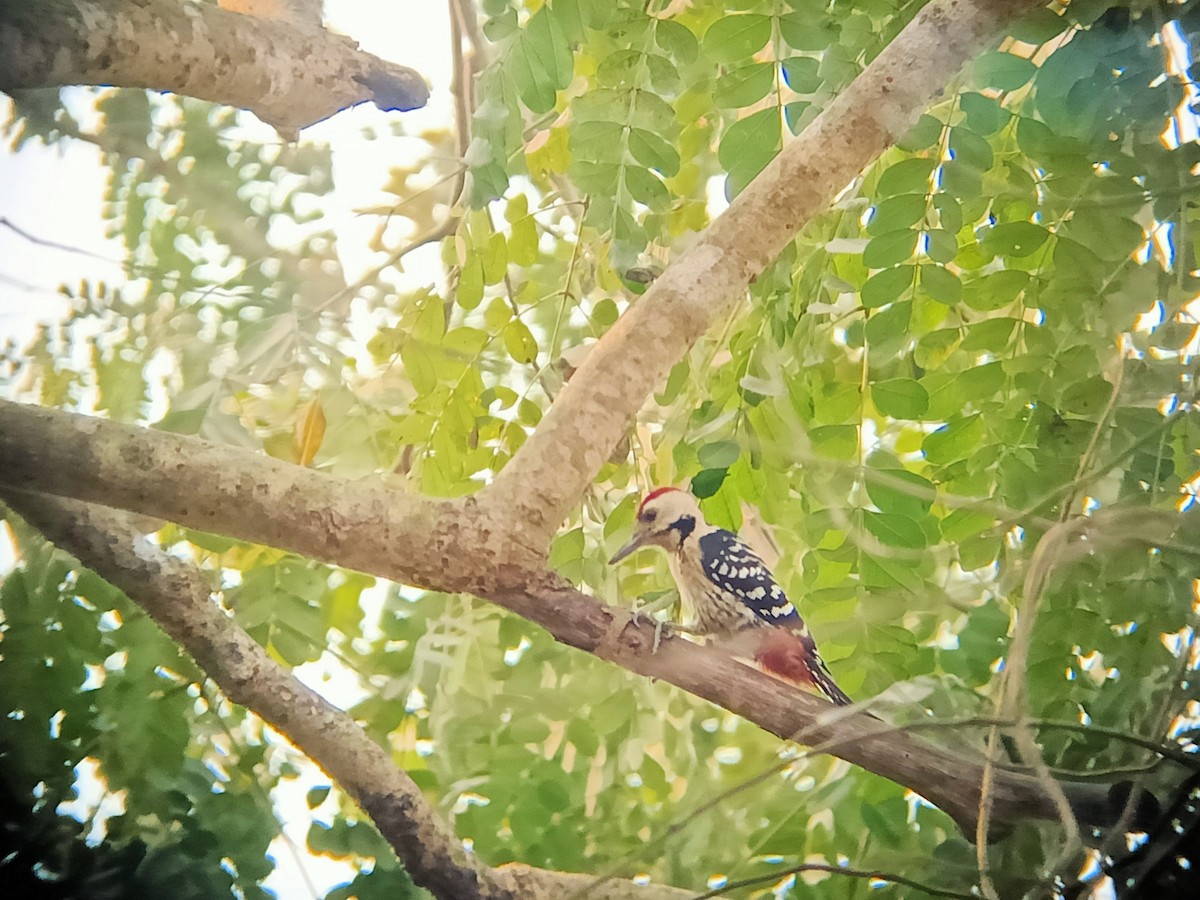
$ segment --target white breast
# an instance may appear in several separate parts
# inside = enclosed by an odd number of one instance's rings
[[[721,589],[706,576],[700,560],[698,542],[689,540],[680,552],[668,554],[668,565],[681,595],[681,619],[685,628],[694,633],[703,635],[728,633],[761,623],[749,608],[742,604],[737,597]]]

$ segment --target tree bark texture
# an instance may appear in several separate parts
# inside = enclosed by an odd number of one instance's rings
[[[315,25],[239,14],[210,4],[159,0],[35,0],[7,0],[0,8],[0,91],[83,84],[106,85],[173,92],[249,110],[286,136],[368,99],[384,110],[406,110],[424,106],[429,94],[423,78],[414,70],[365,53],[351,40]]]

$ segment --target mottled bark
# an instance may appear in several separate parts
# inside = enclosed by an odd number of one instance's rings
[[[416,71],[361,51],[354,41],[324,29],[311,22],[244,15],[209,4],[158,0],[47,0],[29,2],[0,2],[0,91],[76,85],[106,85],[168,91],[249,110],[287,135],[357,104],[371,100],[385,110],[405,110],[424,106],[429,94],[424,80]]]
[[[430,499],[387,488],[377,479],[347,481],[260,455],[163,432],[0,400],[0,480],[11,486],[145,513],[189,527],[276,546],[287,546],[299,553],[366,571],[384,561],[392,579],[413,585],[452,591],[477,589],[494,582],[497,567],[513,558],[506,521],[485,516],[472,501]],[[462,546],[472,546],[473,553],[463,555]]]

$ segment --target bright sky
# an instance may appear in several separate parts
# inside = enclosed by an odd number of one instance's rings
[[[94,147],[72,142],[49,148],[30,141],[17,153],[0,146],[0,298],[0,344],[12,337],[22,344],[40,323],[63,317],[67,306],[58,293],[59,284],[102,278],[115,285],[126,279],[119,265],[121,246],[105,238],[100,212],[106,172]],[[387,202],[380,190],[391,166],[405,161],[405,139],[390,137],[392,123],[402,121],[408,134],[453,126],[450,86],[450,32],[446,6],[439,3],[381,3],[376,0],[326,0],[326,17],[333,27],[357,39],[366,51],[419,70],[431,85],[432,96],[425,110],[386,114],[367,103],[303,132],[301,139],[330,144],[334,152],[335,189],[328,208],[348,278],[353,279],[373,262],[365,245],[377,222],[372,218],[358,218],[352,210]],[[290,843],[278,839],[271,847],[279,868],[266,884],[284,899],[322,896],[329,888],[354,877],[349,866],[324,858],[308,856],[304,848],[311,817],[304,798],[308,788],[329,782],[315,767],[307,766],[303,775],[277,792],[276,803]],[[100,807],[109,815],[120,811],[121,801],[106,794],[92,764],[79,767],[80,799],[63,810],[84,818]],[[320,683],[326,667],[316,664],[305,680],[341,704],[353,702],[349,683]],[[66,103],[87,127],[94,124],[88,117],[93,89],[73,89],[65,92]],[[7,541],[0,541],[0,576],[15,564]],[[0,94],[0,120],[11,118],[11,103]],[[334,805],[329,800],[317,813],[326,820],[333,816]],[[21,232],[56,246],[29,241]],[[364,140],[367,127],[378,137]]]
[[[33,237],[83,252],[73,252],[32,242],[0,222],[0,341],[9,336],[28,337],[37,322],[60,317],[66,309],[57,289],[61,283],[76,284],[84,277],[120,284],[125,278],[118,265],[120,246],[105,239],[100,212],[105,174],[96,148],[74,142],[49,148],[30,141],[17,153],[0,146],[0,218]],[[326,15],[335,28],[354,37],[370,53],[417,68],[433,87],[427,108],[409,113],[384,113],[367,103],[308,129],[301,138],[333,146],[336,190],[329,200],[329,215],[339,236],[339,253],[351,279],[371,264],[366,242],[377,222],[372,218],[357,218],[352,210],[387,201],[379,189],[392,165],[404,161],[405,139],[390,137],[390,125],[401,120],[409,133],[451,126],[453,121],[450,82],[449,24],[445,6],[437,3],[394,4],[365,0],[326,0]],[[65,91],[68,107],[88,125],[93,88]],[[11,118],[11,103],[0,94],[0,117]],[[365,128],[373,128],[377,137],[369,142],[362,137]],[[272,133],[264,129],[263,139],[273,139]]]

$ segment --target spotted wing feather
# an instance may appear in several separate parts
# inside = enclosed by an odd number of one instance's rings
[[[789,627],[802,622],[798,613],[761,559],[730,531],[718,530],[699,538],[701,564],[710,579],[722,589],[734,595],[765,624]]]

